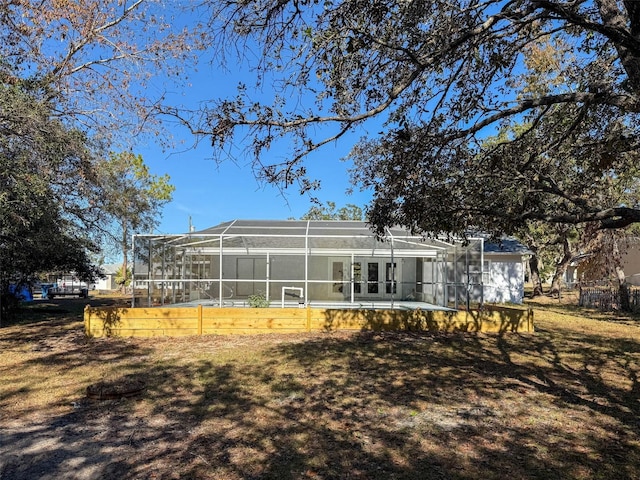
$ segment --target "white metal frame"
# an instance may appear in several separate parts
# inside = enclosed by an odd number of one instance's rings
[[[233,231],[238,221],[232,221],[220,233],[194,232],[182,235],[134,235],[133,240],[133,250],[135,255],[137,242],[148,240],[147,258],[152,258],[152,242],[162,243],[161,269],[164,277],[155,279],[155,265],[147,267],[147,280],[134,276],[138,285],[146,285],[149,293],[154,285],[161,285],[161,294],[164,303],[167,285],[171,283],[174,301],[177,286],[196,285],[200,283],[217,283],[219,306],[223,306],[225,295],[225,282],[265,281],[265,297],[270,298],[272,283],[284,284],[299,283],[302,289],[305,305],[310,302],[309,294],[311,284],[331,281],[331,273],[325,281],[309,279],[309,258],[319,256],[329,258],[333,256],[343,258],[349,274],[344,283],[349,283],[348,297],[351,303],[356,302],[354,265],[357,258],[382,260],[388,258],[393,266],[397,259],[415,258],[432,259],[436,277],[433,281],[432,290],[437,301],[448,304],[450,286],[455,288],[453,296],[457,304],[458,299],[457,290],[460,286],[454,281],[452,285],[447,280],[447,266],[448,256],[460,252],[461,245],[438,239],[425,239],[418,236],[396,235],[388,228],[381,244],[372,234],[344,235],[340,230],[340,222],[335,222],[337,233],[320,235],[312,232],[312,221],[307,221],[303,234],[265,233],[265,225],[259,227],[262,231],[251,233],[251,227],[244,225],[245,232],[237,234]],[[224,277],[224,257],[249,255],[266,258],[266,278],[250,280]],[[272,279],[271,264],[273,255],[284,256],[291,255],[304,256],[304,279]],[[187,278],[187,258],[196,254],[204,256],[218,256],[217,278]],[[313,240],[320,239],[329,240],[333,238],[371,241],[371,247],[350,249],[312,246]],[[173,247],[173,257],[182,259],[179,278],[167,278],[165,257],[167,246]],[[257,246],[251,239],[268,238],[282,244],[277,246]],[[396,298],[393,286],[397,284],[395,268],[392,274],[392,285],[390,299],[392,307]],[[470,279],[468,253],[464,253],[467,283]],[[225,241],[241,238],[240,245],[234,246],[226,245]],[[285,246],[292,239],[300,239],[300,246]],[[480,270],[482,270],[482,238],[472,239],[480,242]],[[171,276],[177,277],[176,265],[174,261]],[[301,222],[295,222],[298,231]],[[442,298],[437,292],[442,289]],[[151,302],[150,292],[147,299]],[[189,275],[194,274],[190,268]],[[435,264],[441,264],[439,269]]]

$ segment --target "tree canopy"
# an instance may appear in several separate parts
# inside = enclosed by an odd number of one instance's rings
[[[328,201],[323,205],[313,205],[301,218],[301,220],[346,220],[363,221],[364,219],[362,208],[353,204],[347,204],[344,206],[337,209],[336,202]]]
[[[355,184],[375,190],[368,218],[380,229],[394,222],[422,232],[459,232],[487,221],[492,231],[509,231],[530,220],[558,223],[595,223],[602,228],[618,228],[640,220],[640,205],[598,193],[603,184],[637,185],[637,174],[628,171],[638,163],[638,114],[640,110],[640,3],[629,0],[427,0],[419,2],[344,0],[293,0],[274,3],[266,0],[211,2],[221,40],[232,49],[241,44],[262,49],[257,84],[277,86],[273,102],[257,102],[244,84],[235,99],[225,99],[208,106],[194,132],[211,135],[215,147],[229,147],[241,131],[252,141],[247,151],[254,156],[254,166],[263,178],[286,186],[300,181],[303,190],[316,187],[312,179],[306,179],[305,155],[367,123],[380,132],[361,140],[349,156],[356,162]],[[284,163],[264,165],[264,153],[280,139],[293,139],[289,157]],[[486,138],[519,123],[529,126],[493,145],[486,145]],[[315,102],[303,102],[310,94]]]
[[[0,1],[0,83],[7,85],[27,84],[37,87],[56,106],[52,112],[69,124],[96,137],[126,144],[140,132],[162,130],[158,118],[158,106],[176,87],[188,84],[189,66],[195,64],[201,51],[210,44],[209,37],[197,21],[197,16],[188,17],[194,6],[190,1],[157,2],[153,0],[97,0],[88,2],[73,0],[15,1]]]
[[[160,176],[151,174],[141,155],[136,155],[131,152],[110,153],[108,158],[99,164],[99,180],[102,196],[102,208],[112,221],[106,231],[109,243],[116,246],[122,256],[122,262],[121,272],[128,272],[128,259],[131,235],[135,233],[150,232],[158,223],[159,215],[163,206],[170,201],[175,187],[169,183],[169,175]],[[126,281],[127,276],[123,274],[122,279]]]
[[[98,207],[99,191],[96,181],[94,158],[87,146],[87,139],[83,133],[66,127],[51,115],[51,106],[31,92],[17,86],[1,85],[0,90],[0,292],[5,293],[9,281],[18,282],[29,279],[37,273],[55,270],[74,270],[80,277],[91,278],[95,273],[88,255],[97,248],[90,233],[102,217]]]
[[[189,62],[197,58],[196,52],[204,46],[206,35],[200,35],[198,23],[192,22],[187,30],[174,15],[190,10],[181,1],[163,4],[150,0],[99,0],[88,2],[70,0],[22,1],[0,1],[0,267],[2,292],[9,282],[50,270],[72,270],[79,276],[89,278],[95,274],[90,255],[98,249],[104,232],[115,218],[124,232],[149,227],[170,190],[159,184],[150,186],[139,179],[151,177],[142,162],[130,162],[114,174],[115,163],[103,157],[116,145],[131,144],[136,135],[151,128],[157,132],[156,107],[171,86],[186,84]]]

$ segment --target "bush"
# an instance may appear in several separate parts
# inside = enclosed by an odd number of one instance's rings
[[[250,307],[255,308],[266,308],[270,306],[270,302],[269,301],[264,294],[256,294],[248,297],[248,303]]]

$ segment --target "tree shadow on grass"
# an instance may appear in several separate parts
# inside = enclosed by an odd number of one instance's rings
[[[448,478],[499,478],[507,472],[515,478],[636,478],[640,464],[637,381],[639,342],[631,340],[612,341],[598,336],[556,339],[553,335],[520,336],[365,334],[348,341],[327,339],[315,342],[280,346],[278,354],[298,363],[318,380],[306,397],[309,410],[319,411],[329,397],[329,416],[335,420],[356,413],[360,417],[355,424],[380,445],[396,450],[399,434],[403,446],[397,454],[404,458],[405,468],[394,474],[411,479],[423,462],[435,462]],[[614,371],[626,381],[622,386],[610,377]],[[425,442],[441,446],[437,448],[425,448]],[[374,456],[369,459],[379,466],[380,459]],[[386,410],[395,413],[388,415],[375,414]],[[329,370],[327,375],[320,374],[322,368]]]
[[[385,333],[364,333],[348,336],[326,336],[303,342],[283,342],[268,348],[262,362],[200,360],[173,372],[169,367],[146,373],[154,386],[148,394],[156,397],[154,415],[165,415],[181,425],[187,417],[192,429],[182,451],[174,451],[176,463],[182,465],[181,475],[196,478],[443,478],[452,479],[545,478],[638,478],[640,462],[637,392],[638,342],[631,340],[612,342],[597,336],[567,336],[561,339],[543,333],[539,336],[437,335]],[[139,473],[140,463],[130,467]],[[156,399],[171,398],[165,404]]]
[[[4,358],[13,362],[14,374],[1,368],[3,378],[8,380],[0,391],[0,421],[0,476],[1,480],[20,479],[75,479],[118,478],[118,472],[126,471],[126,461],[119,455],[123,446],[131,447],[131,438],[122,438],[123,431],[137,428],[137,420],[121,410],[126,403],[114,402],[92,402],[85,398],[87,387],[103,375],[113,378],[144,378],[144,358],[150,351],[122,339],[112,339],[108,342],[85,339],[79,324],[72,330],[64,330],[59,324],[24,332],[19,338],[9,338],[3,334]],[[47,412],[67,412],[41,417],[36,407],[26,423],[6,415],[6,411],[27,413],[20,406],[26,396],[45,400]],[[20,354],[25,347],[28,354],[19,364],[10,356],[13,348]],[[66,373],[69,369],[78,373],[70,378]],[[67,393],[61,397],[60,391]]]
[[[138,399],[89,403],[27,430],[5,430],[0,439],[0,457],[5,459],[5,478],[112,478],[337,479],[408,479],[423,478],[465,480],[516,478],[521,479],[638,478],[640,474],[638,384],[640,344],[634,339],[610,339],[603,336],[541,330],[535,335],[498,335],[391,333],[322,334],[299,340],[262,341],[264,346],[238,347],[234,355],[201,346],[216,345],[218,336],[191,342],[179,361],[157,355],[163,348],[149,340],[130,344],[109,338],[90,344],[95,352],[72,352],[72,365],[83,355],[122,364],[122,373],[144,378],[147,388]],[[51,353],[49,361],[64,362],[63,355]],[[125,360],[148,355],[151,361]],[[46,470],[48,477],[35,475]]]
[[[615,323],[623,323],[636,324],[640,323],[640,313],[613,311],[602,311],[598,309],[579,306],[576,299],[576,303],[550,302],[547,300],[541,300],[536,298],[527,300],[526,305],[532,308],[539,309],[540,312],[549,312],[557,314]]]

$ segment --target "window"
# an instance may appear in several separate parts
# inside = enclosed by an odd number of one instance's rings
[[[482,278],[483,284],[491,284],[492,282],[491,265],[491,261],[489,260],[484,260],[483,265]]]

